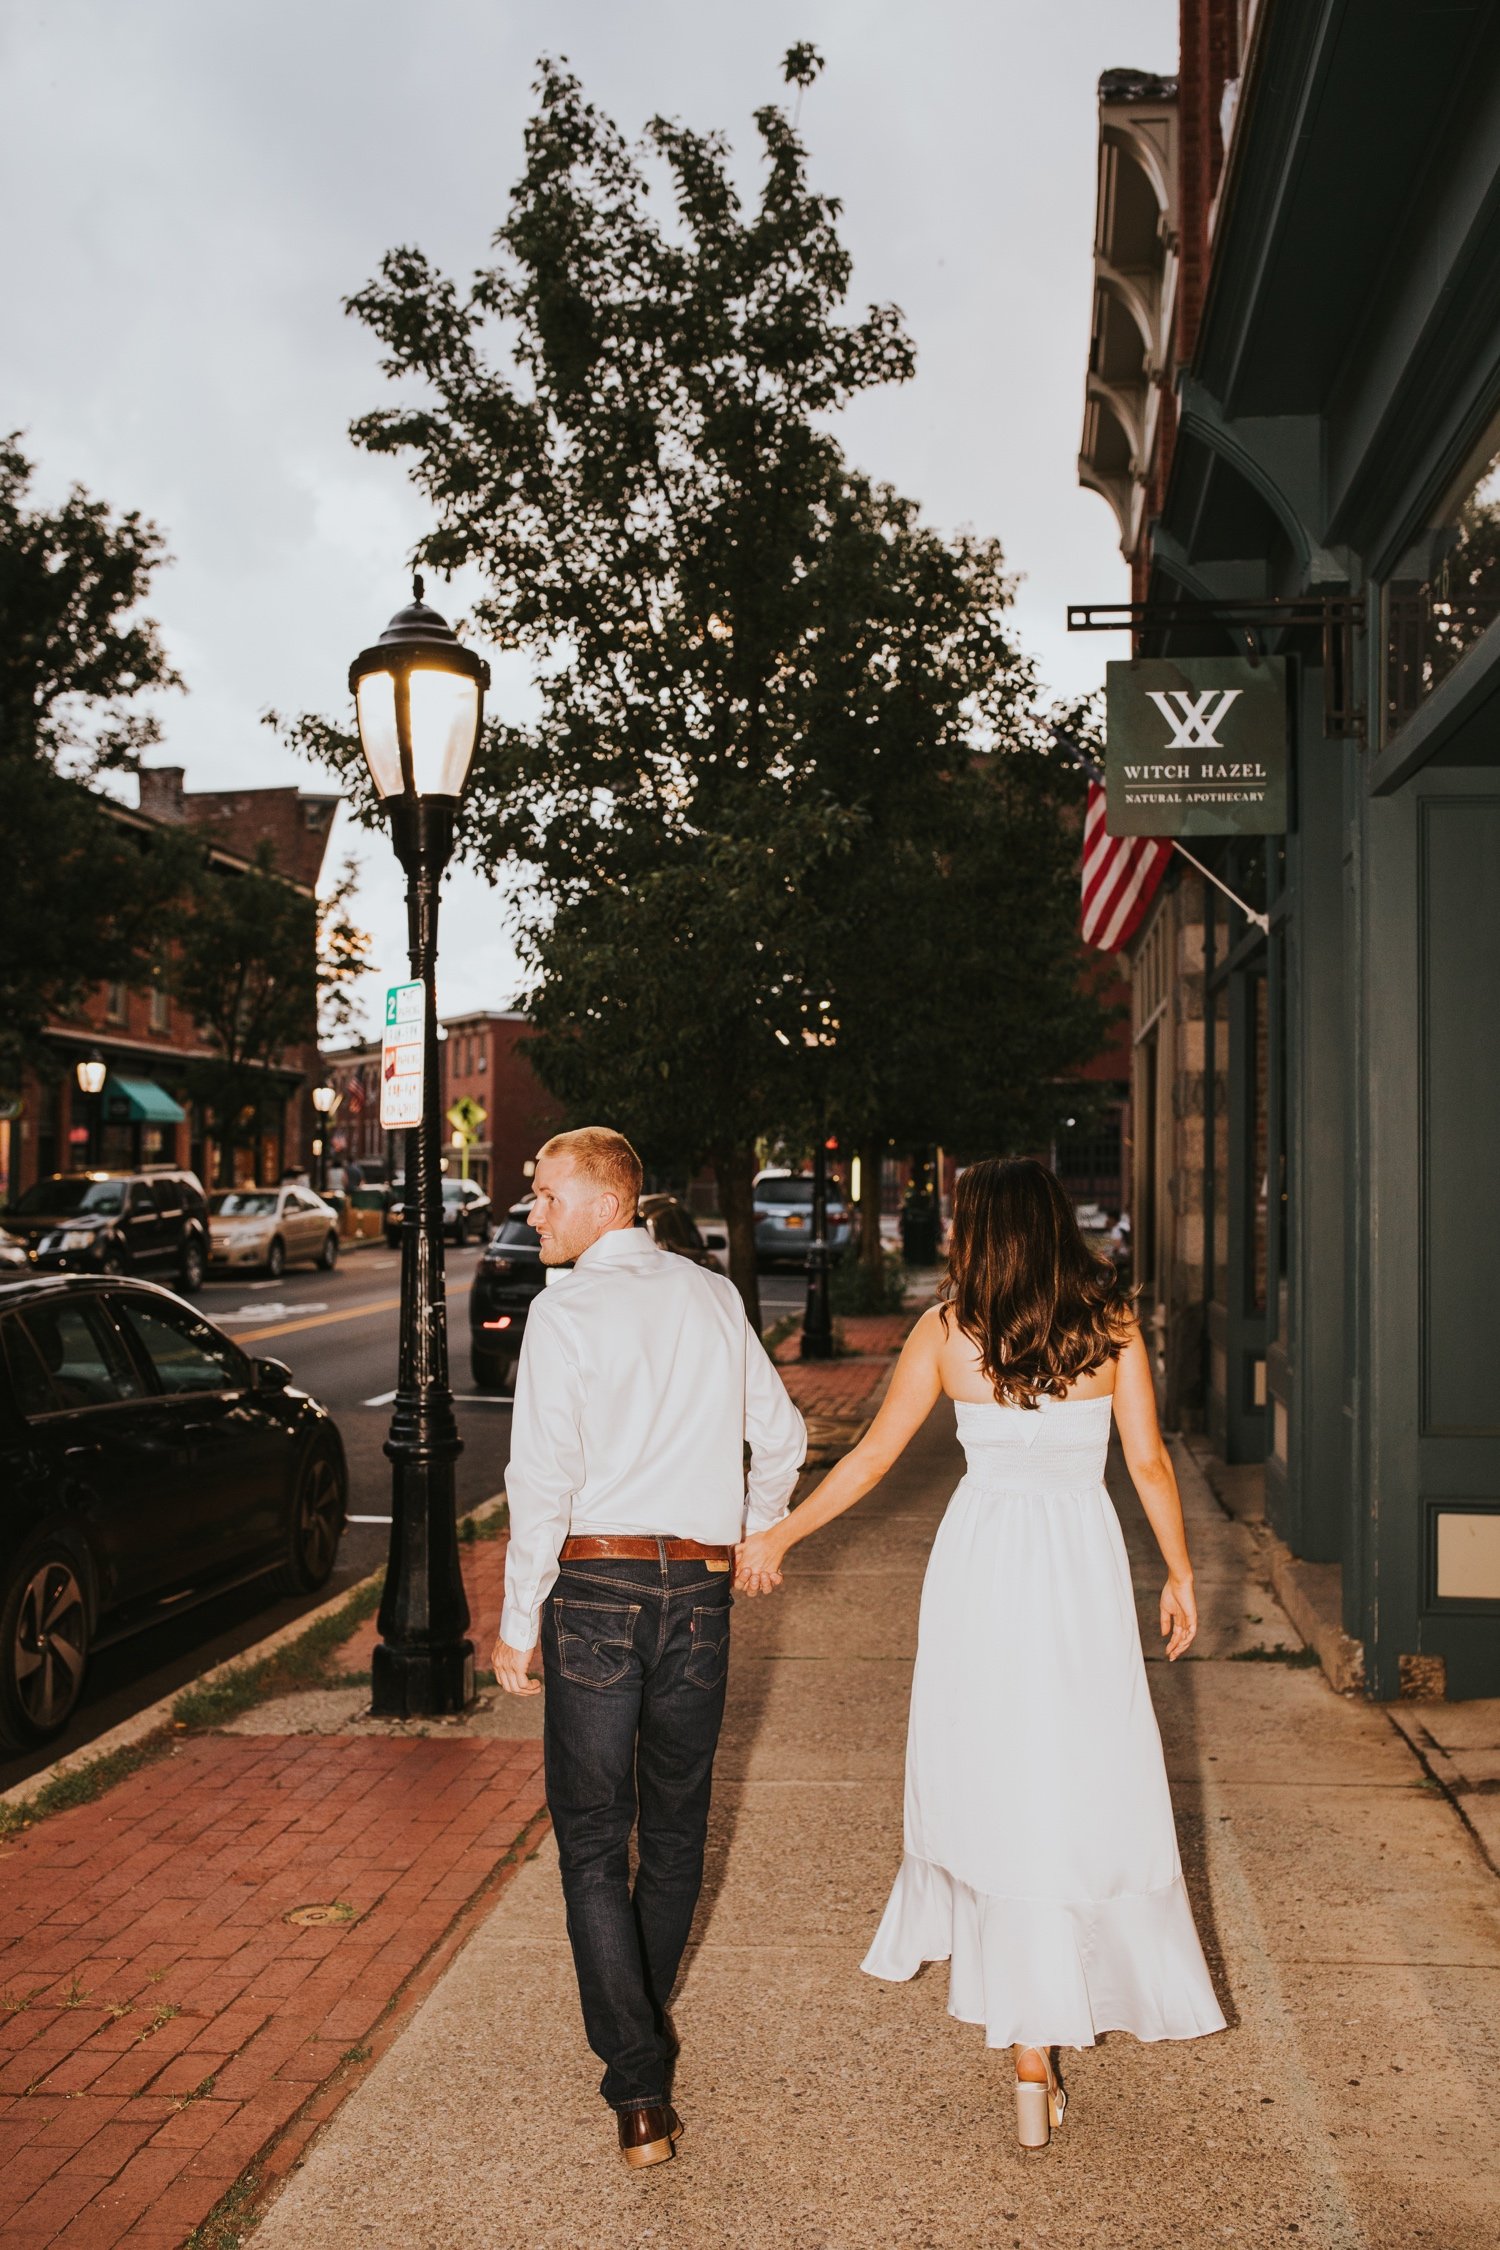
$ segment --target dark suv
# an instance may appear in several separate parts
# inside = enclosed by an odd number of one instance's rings
[[[189,1292],[202,1286],[208,1258],[208,1223],[205,1193],[193,1172],[150,1167],[137,1172],[85,1171],[53,1174],[34,1183],[5,1209],[6,1230],[25,1244],[32,1270],[128,1273],[171,1283]]]
[[[531,1303],[546,1285],[546,1271],[541,1262],[539,1239],[529,1223],[530,1200],[513,1205],[491,1238],[474,1271],[470,1293],[471,1373],[477,1389],[505,1390],[511,1386]],[[689,1213],[673,1194],[653,1192],[640,1198],[636,1223],[645,1227],[658,1247],[720,1271],[720,1261],[706,1245]]]

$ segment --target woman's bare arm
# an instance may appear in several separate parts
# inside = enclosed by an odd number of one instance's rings
[[[746,1591],[760,1590],[751,1580],[779,1581],[781,1562],[787,1549],[854,1505],[885,1475],[928,1416],[941,1391],[939,1356],[944,1338],[938,1313],[935,1307],[920,1319],[904,1345],[886,1397],[868,1432],[790,1516],[743,1541],[738,1550],[738,1579]]]
[[[1175,1659],[1189,1644],[1197,1631],[1197,1610],[1180,1496],[1172,1463],[1161,1437],[1147,1349],[1138,1327],[1132,1323],[1129,1338],[1117,1362],[1114,1417],[1129,1474],[1166,1566],[1169,1580],[1161,1602],[1161,1622],[1169,1658]]]

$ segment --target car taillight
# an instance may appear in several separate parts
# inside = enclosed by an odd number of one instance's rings
[[[513,1271],[515,1262],[511,1259],[489,1255],[485,1261],[488,1270],[496,1274],[504,1275]]]
[[[486,1320],[482,1324],[486,1330],[507,1330],[513,1325],[512,1316],[506,1315],[490,1320]]]

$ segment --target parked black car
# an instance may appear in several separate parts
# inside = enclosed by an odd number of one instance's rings
[[[459,1247],[483,1234],[491,1217],[491,1199],[475,1181],[445,1176],[441,1183],[444,1238]],[[404,1211],[404,1184],[397,1182],[390,1188],[385,1209],[384,1227],[388,1246],[399,1247]]]
[[[189,1293],[202,1286],[209,1254],[208,1211],[203,1188],[194,1173],[162,1167],[131,1171],[96,1170],[56,1173],[37,1181],[4,1209],[5,1228],[25,1243],[33,1267],[42,1271],[128,1273],[173,1281]]]
[[[333,1572],[347,1506],[347,1475],[340,1435],[324,1407],[293,1387],[284,1363],[252,1358],[182,1298],[152,1284],[108,1277],[55,1276],[23,1279],[0,1291],[0,1737],[13,1744],[41,1743],[62,1729],[77,1702],[90,1652],[227,1588],[264,1576],[285,1592],[315,1591]]]
[[[505,1391],[511,1387],[530,1305],[546,1284],[539,1239],[529,1223],[530,1199],[513,1205],[491,1239],[475,1269],[470,1293],[471,1371],[476,1388]],[[647,1227],[658,1246],[720,1271],[722,1263],[707,1246],[687,1209],[672,1194],[654,1193],[641,1197],[636,1223]]]

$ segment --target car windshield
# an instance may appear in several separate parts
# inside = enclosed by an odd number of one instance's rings
[[[812,1201],[812,1183],[810,1179],[790,1177],[765,1179],[756,1184],[753,1191],[755,1201],[768,1206],[784,1205],[801,1206]]]
[[[540,1250],[539,1238],[534,1230],[524,1219],[511,1215],[503,1221],[493,1239],[502,1246],[525,1247],[535,1250]]]
[[[103,1216],[118,1215],[123,1209],[124,1183],[118,1180],[97,1180],[86,1176],[63,1175],[37,1181],[10,1207],[20,1216],[73,1216],[86,1213]]]
[[[226,1218],[275,1216],[278,1198],[273,1191],[220,1191],[210,1199],[210,1209],[215,1216]]]

